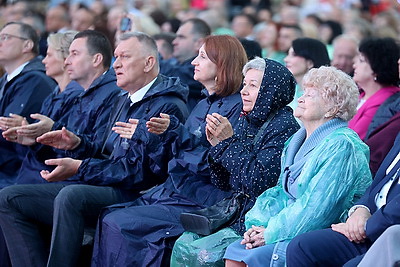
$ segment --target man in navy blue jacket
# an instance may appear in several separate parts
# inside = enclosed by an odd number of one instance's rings
[[[31,121],[28,116],[32,113],[39,112],[43,101],[51,92],[56,85],[56,82],[46,75],[44,66],[38,56],[38,43],[39,39],[35,31],[31,26],[17,22],[12,22],[5,25],[0,32],[0,64],[5,69],[6,73],[0,80],[0,131],[4,131],[11,127],[17,126],[14,119],[26,117]],[[5,140],[0,133],[0,188],[13,184],[17,175],[22,161],[27,151],[26,147]]]
[[[309,266],[356,266],[370,247],[386,229],[395,224],[400,224],[400,185],[399,181],[400,169],[400,134],[398,134],[395,142],[392,148],[382,163],[376,174],[373,182],[364,195],[349,211],[350,216],[345,223],[333,224],[331,229],[327,229],[309,232],[295,237],[290,243],[287,250],[287,266]]]
[[[112,55],[112,50],[111,45],[106,36],[96,31],[88,30],[79,33],[75,36],[70,48],[70,53],[65,62],[67,71],[71,79],[75,81],[72,86],[83,88],[78,95],[73,95],[73,99],[64,101],[62,110],[58,111],[53,120],[46,116],[40,116],[39,122],[28,125],[24,128],[41,134],[27,137],[23,136],[17,140],[33,139],[33,142],[23,162],[16,181],[17,184],[43,183],[48,183],[40,175],[40,170],[46,170],[51,171],[53,168],[44,163],[45,160],[53,158],[61,158],[67,156],[65,150],[54,149],[48,146],[40,144],[35,144],[35,138],[42,134],[52,130],[58,130],[65,126],[70,130],[77,134],[86,135],[90,142],[97,143],[102,143],[106,129],[107,122],[119,95],[123,92],[117,85],[114,71],[110,67]],[[67,181],[76,183],[77,177],[72,177]],[[52,107],[47,107],[47,110],[51,109]],[[47,114],[48,111],[42,110]]]
[[[12,264],[16,266],[34,266],[38,265],[57,266],[77,266],[85,226],[95,226],[101,207],[134,199],[143,191],[163,182],[167,173],[167,164],[170,154],[169,148],[163,146],[158,135],[143,134],[146,130],[146,121],[163,113],[172,114],[183,121],[187,114],[186,101],[188,89],[180,83],[178,79],[170,78],[160,75],[155,41],[143,33],[126,33],[121,36],[119,44],[115,51],[116,60],[113,66],[117,77],[117,84],[127,92],[120,97],[114,111],[110,116],[103,144],[93,143],[88,136],[69,131],[65,128],[44,134],[37,141],[62,149],[68,149],[72,158],[62,158],[47,160],[46,164],[56,166],[53,171],[41,171],[42,177],[50,182],[63,181],[74,174],[79,184],[67,185],[60,183],[53,183],[34,185],[17,185],[9,187],[0,192],[0,209],[2,213],[0,224],[3,229]],[[133,136],[130,142],[137,142],[134,146],[128,145],[127,140],[111,130],[116,121],[128,122],[128,119],[136,119],[135,129],[131,129]],[[46,252],[45,238],[40,235],[38,224],[52,225],[50,253]]]

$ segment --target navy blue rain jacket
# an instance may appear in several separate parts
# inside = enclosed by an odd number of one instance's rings
[[[40,111],[44,99],[52,92],[56,85],[56,82],[45,74],[45,69],[40,57],[36,57],[29,62],[23,69],[21,73],[5,84],[4,91],[3,96],[0,100],[0,116],[9,116],[11,113],[26,117],[29,122],[33,121],[29,115]],[[18,173],[21,163],[27,152],[27,147],[15,143],[6,141],[2,136],[0,130],[0,188],[13,184]],[[1,87],[5,83],[7,74],[1,78]]]
[[[178,78],[170,78],[160,75],[141,101],[135,103],[130,106],[126,118],[120,118],[124,112],[117,112],[126,100],[127,94],[121,96],[118,107],[110,119],[108,127],[109,132],[105,145],[102,149],[84,141],[77,150],[90,148],[97,151],[96,156],[100,150],[102,155],[107,154],[103,152],[108,149],[111,155],[107,158],[89,158],[84,160],[79,169],[77,175],[81,182],[88,184],[97,185],[115,186],[127,190],[142,191],[165,181],[167,174],[167,163],[171,156],[170,148],[162,143],[158,135],[148,133],[145,123],[152,117],[159,117],[159,113],[166,113],[176,116],[180,121],[184,121],[187,117],[188,113],[186,103],[188,92],[187,87],[181,84]],[[134,134],[130,140],[123,138],[111,131],[111,127],[118,121],[122,120],[127,122],[129,118],[139,119],[139,124]]]
[[[196,203],[205,201],[197,201],[193,193],[202,191],[202,188],[191,187],[192,182],[187,182],[186,179],[193,179],[194,183],[201,181],[210,179],[210,172],[207,161],[208,151],[210,145],[205,135],[206,118],[207,114],[217,113],[227,118],[233,126],[238,122],[239,115],[242,108],[242,101],[239,93],[225,97],[221,97],[217,95],[208,95],[206,99],[201,100],[192,111],[185,125],[177,125],[173,118],[171,121],[170,129],[165,135],[166,143],[170,143],[175,157],[169,163],[169,177],[162,187],[186,197]],[[212,197],[210,193],[205,190],[202,197]],[[207,95],[207,90],[202,91]]]
[[[54,90],[52,94],[50,94],[44,101],[40,113],[56,121],[63,116],[64,116],[71,111],[70,107],[76,97],[84,92],[84,89],[75,81],[71,81],[61,93],[58,85]]]
[[[105,74],[95,79],[87,90],[81,90],[76,97],[74,92],[69,95],[67,102],[63,104],[61,109],[49,108],[49,114],[54,115],[55,122],[53,126],[53,130],[61,129],[64,125],[69,130],[79,135],[85,135],[88,142],[99,143],[103,140],[107,122],[116,102],[118,96],[123,92],[116,84],[116,78],[113,70],[108,70]],[[55,149],[48,146],[37,144],[32,148],[25,158],[17,178],[17,183],[21,184],[34,183],[48,183],[40,175],[40,170],[53,170],[55,166],[48,166],[44,163],[45,159],[68,157],[67,151]],[[71,182],[76,181],[77,177],[70,177],[66,182]],[[74,82],[74,87],[81,88],[78,84]],[[89,151],[84,153],[90,154]]]

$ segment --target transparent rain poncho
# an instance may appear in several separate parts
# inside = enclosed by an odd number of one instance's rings
[[[297,195],[296,199],[291,198],[284,190],[282,186],[282,173],[279,179],[278,185],[267,190],[258,197],[254,206],[246,215],[245,225],[248,230],[252,225],[265,227],[264,238],[267,245],[284,240],[289,240],[299,234],[313,230],[325,228],[344,219],[348,210],[363,194],[372,181],[368,163],[369,159],[369,152],[368,148],[353,131],[347,128],[341,128],[328,135],[320,144],[316,146],[297,178]],[[286,144],[282,157],[282,166],[285,166]]]
[[[246,230],[253,225],[266,227],[264,236],[266,244],[271,244],[279,241],[292,239],[296,235],[313,230],[329,227],[333,223],[345,220],[348,210],[365,191],[372,181],[368,163],[369,159],[369,149],[358,137],[355,132],[347,128],[342,128],[335,131],[322,140],[320,144],[316,146],[302,170],[298,178],[297,198],[293,199],[282,189],[283,171],[276,186],[267,190],[258,197],[254,206],[246,215]],[[175,242],[174,251],[179,251],[180,255],[172,255],[171,266],[224,266],[223,255],[228,245],[242,238],[230,228],[225,228],[215,233],[204,237],[187,231]],[[289,139],[285,146],[282,156],[282,166],[285,166],[287,146],[291,139]]]

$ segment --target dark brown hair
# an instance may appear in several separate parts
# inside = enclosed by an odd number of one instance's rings
[[[235,37],[227,35],[218,35],[214,36],[209,36],[204,39],[204,48],[208,58],[217,66],[216,85],[215,93],[221,96],[226,96],[231,95],[239,91],[242,81],[242,69],[247,61],[247,55],[240,41]]]

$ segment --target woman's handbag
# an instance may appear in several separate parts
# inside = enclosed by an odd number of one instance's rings
[[[230,223],[234,222],[240,214],[242,207],[244,199],[246,195],[242,193],[235,193],[233,197],[224,199],[218,203],[212,206],[198,210],[196,210],[189,212],[185,212],[180,215],[180,219],[184,229],[187,231],[193,232],[202,235],[209,235],[221,229],[230,225]]]

